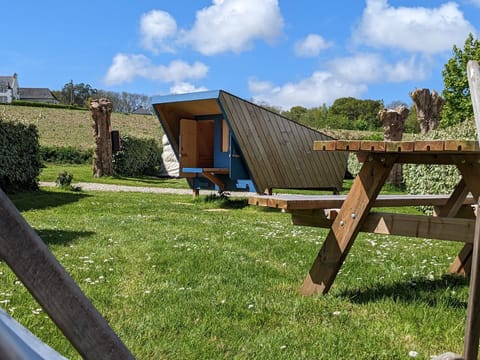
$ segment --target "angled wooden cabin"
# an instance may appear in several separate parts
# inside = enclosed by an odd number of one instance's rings
[[[269,110],[242,99],[222,90],[155,97],[152,101],[153,108],[170,142],[180,164],[180,176],[187,178],[193,189],[215,189],[225,191],[251,191],[259,193],[268,193],[275,189],[322,189],[336,191],[340,191],[346,168],[347,156],[339,152],[323,152],[313,151],[313,141],[332,139],[324,134],[297,123]]]

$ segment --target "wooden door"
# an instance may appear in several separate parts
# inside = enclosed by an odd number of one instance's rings
[[[179,170],[180,176],[185,177],[192,176],[192,173],[184,173],[182,168],[193,168],[198,166],[197,161],[198,157],[197,146],[197,121],[189,119],[180,119],[180,155],[179,163],[180,171]]]

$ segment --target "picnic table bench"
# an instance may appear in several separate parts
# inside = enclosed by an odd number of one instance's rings
[[[313,196],[291,195],[256,196],[249,198],[249,204],[283,209],[291,213],[294,224],[330,228],[329,232],[302,286],[301,293],[306,295],[328,292],[359,232],[366,232],[456,241],[466,243],[450,267],[450,271],[457,273],[466,273],[470,272],[472,247],[475,225],[475,216],[472,206],[480,194],[480,150],[477,141],[438,140],[434,141],[404,141],[396,142],[344,140],[314,141],[314,151],[347,151],[355,153],[363,164],[347,195],[323,195]],[[393,166],[401,163],[452,165],[457,167],[462,176],[451,195],[378,195]],[[433,215],[416,215],[387,212],[372,212],[373,207],[387,207],[416,206],[431,205],[435,207]]]

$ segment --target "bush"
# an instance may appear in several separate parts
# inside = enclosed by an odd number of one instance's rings
[[[73,180],[73,174],[68,173],[67,171],[62,171],[64,172],[59,173],[55,182],[57,187],[66,188],[70,188],[72,180]]]
[[[154,175],[158,173],[161,162],[161,150],[155,140],[151,139],[141,139],[129,136],[123,136],[121,139],[121,150],[113,155],[113,164],[114,170],[117,175],[124,176],[149,175]]]
[[[406,164],[403,168],[404,174],[404,180],[407,191],[412,194],[450,194],[460,179],[460,175],[455,166],[427,165]],[[467,121],[460,124],[444,129],[433,131],[422,137],[418,136],[416,140],[452,139],[471,140],[477,140],[475,124],[473,121]]]
[[[93,149],[85,150],[81,150],[74,147],[53,147],[42,146],[40,149],[40,157],[43,162],[57,163],[68,164],[84,164],[92,161]]]
[[[20,123],[6,122],[0,115],[0,186],[4,191],[9,192],[38,189],[38,178],[41,168],[39,152],[38,131],[34,125],[25,125]]]
[[[38,102],[30,101],[19,100],[15,100],[11,102],[13,103],[3,105],[20,106],[34,107],[49,108],[66,109],[73,110],[77,110],[88,111],[89,109],[85,107],[80,107],[76,105],[57,104],[51,103]]]

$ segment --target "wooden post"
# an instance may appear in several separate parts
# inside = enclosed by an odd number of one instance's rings
[[[429,89],[422,88],[424,89],[417,89],[410,93],[410,96],[414,102],[417,114],[417,118],[419,122],[422,135],[426,133],[431,130],[435,130],[438,126],[441,111],[445,102],[443,98],[439,96],[437,92],[434,89],[431,93]]]
[[[379,111],[378,115],[383,125],[384,135],[385,141],[401,141],[403,136],[404,128],[405,121],[409,113],[409,109],[405,106],[402,105],[394,109],[384,109]],[[395,164],[393,167],[391,172],[388,177],[387,182],[393,184],[397,186],[401,186],[403,182],[403,173],[401,164]]]
[[[92,116],[93,124],[92,122],[94,141],[95,139],[95,147],[93,157],[93,175],[96,177],[100,177],[104,175],[113,175],[112,149],[111,130],[111,122],[110,118],[113,107],[110,100],[102,98],[97,100],[92,100],[90,104],[90,108]]]
[[[0,255],[56,324],[84,359],[133,359],[133,356],[113,331],[105,320],[86,297],[81,290],[34,231],[28,224],[5,194],[0,189]]]
[[[464,356],[466,360],[476,360],[478,356],[478,352],[480,333],[480,210],[478,210],[477,215],[472,254],[472,261],[471,278],[470,282],[465,335]],[[478,62],[470,60],[467,65],[467,74],[472,102],[473,107],[478,138],[480,143],[480,68]],[[480,181],[477,177],[476,182]],[[479,201],[477,196],[477,202]]]

